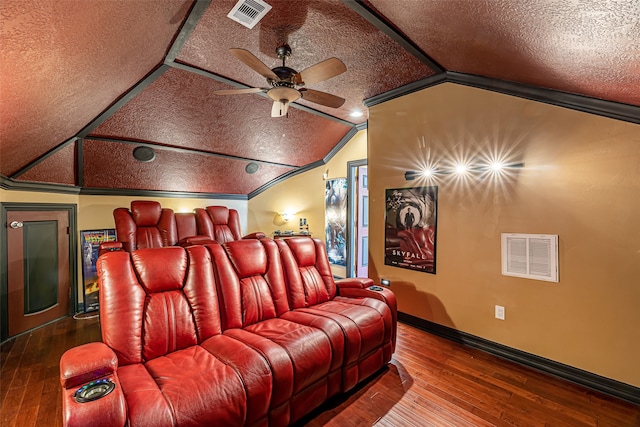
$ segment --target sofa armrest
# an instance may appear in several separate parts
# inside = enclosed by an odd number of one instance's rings
[[[379,286],[373,285],[373,280],[365,278],[349,278],[345,279],[339,279],[335,281],[338,288],[337,294],[341,297],[350,298],[372,298],[382,301],[388,305],[390,309],[393,324],[392,337],[392,347],[395,352],[397,328],[397,300],[395,294],[387,286]]]
[[[339,290],[344,289],[363,289],[373,285],[374,281],[370,278],[345,278],[341,279],[334,280]]]
[[[266,234],[263,232],[255,232],[253,233],[248,234],[244,236],[243,235],[243,239],[261,239],[266,238]]]
[[[63,354],[60,361],[60,381],[63,388],[71,388],[115,373],[118,367],[118,363],[117,356],[110,347],[100,342],[94,342],[72,348]]]
[[[75,347],[65,352],[60,361],[60,380],[62,387],[62,404],[63,426],[72,426],[89,425],[97,427],[125,426],[127,419],[127,409],[123,391],[116,372],[118,365],[117,357],[111,348],[100,342],[94,342]],[[75,394],[82,386],[101,379],[108,380],[115,384],[115,388],[108,394],[95,400],[82,403],[75,400]]]
[[[121,242],[117,241],[111,241],[107,242],[104,242],[100,244],[99,249],[99,256],[100,256],[105,253],[115,251],[123,250],[123,245]]]
[[[178,243],[178,245],[183,247],[195,245],[203,245],[208,244],[215,243],[215,240],[212,240],[210,236],[204,235],[195,235],[197,236],[192,236],[181,239]]]
[[[62,389],[62,414],[64,427],[86,426],[99,427],[124,427],[127,422],[127,409],[125,397],[116,373],[108,378],[115,384],[115,388],[108,394],[102,397],[92,401],[80,403],[75,400],[74,396],[78,388]]]
[[[395,294],[388,288],[384,286],[378,286],[372,285],[364,287],[358,287],[353,284],[348,286],[338,285],[338,295],[342,297],[351,298],[364,298],[366,297],[376,299],[385,302],[390,308],[395,321],[397,317],[397,302]]]

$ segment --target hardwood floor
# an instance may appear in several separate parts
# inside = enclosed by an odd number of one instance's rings
[[[549,376],[485,353],[424,332],[400,323],[397,349],[391,364],[372,379],[340,399],[334,399],[299,422],[297,426],[326,426],[339,427],[376,425],[380,427],[431,426],[485,426],[640,427],[640,407]],[[59,382],[59,358],[66,349],[82,343],[100,340],[98,319],[78,320],[66,318],[4,343],[1,348],[0,395],[1,427],[61,426],[61,390]]]

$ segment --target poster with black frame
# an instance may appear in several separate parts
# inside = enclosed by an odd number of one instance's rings
[[[102,230],[85,230],[81,231],[81,239],[82,261],[83,267],[82,271],[83,275],[83,298],[84,312],[94,311],[99,309],[98,293],[99,293],[96,263],[98,256],[100,244],[104,242],[116,241],[116,233],[115,229],[104,229]]]
[[[397,267],[435,274],[436,270],[436,242],[438,186],[419,187],[394,189],[387,189],[385,196],[386,211],[385,224],[385,264]]]
[[[347,203],[347,178],[328,179],[325,183],[325,221],[326,247],[330,264],[346,266],[346,244],[347,240],[346,231]]]

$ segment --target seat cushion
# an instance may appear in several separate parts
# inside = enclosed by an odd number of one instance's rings
[[[262,353],[236,339],[222,335],[215,335],[204,341],[201,346],[224,363],[234,368],[241,378],[245,388],[247,403],[247,414],[246,425],[258,425],[266,422],[274,388],[274,382],[271,367]]]
[[[141,426],[174,425],[187,426],[220,425],[239,426],[244,424],[247,414],[247,401],[244,385],[239,375],[233,367],[225,363],[200,346],[193,346],[152,360],[143,365],[139,364],[122,367],[118,372],[124,393],[128,403],[130,425]]]
[[[295,311],[307,312],[322,316],[328,317],[340,323],[346,331],[355,325],[359,333],[358,340],[360,343],[360,353],[358,357],[366,354],[374,349],[379,347],[386,341],[390,341],[391,319],[390,311],[381,306],[380,312],[372,307],[355,303],[346,298],[342,298],[312,306],[311,307],[299,309]],[[376,300],[366,301],[371,304],[380,305],[385,304]],[[352,342],[354,337],[349,337]]]
[[[294,394],[324,377],[329,373],[332,362],[332,351],[331,344],[328,338],[321,330],[282,319],[270,319],[245,327],[244,330],[269,339],[284,348],[292,360],[294,372],[293,394]]]

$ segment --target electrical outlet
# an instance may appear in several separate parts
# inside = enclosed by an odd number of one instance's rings
[[[390,280],[382,278],[381,280],[381,284],[385,286],[390,286],[391,284]]]
[[[495,318],[502,320],[505,320],[505,308],[504,306],[496,305],[495,308]]]

